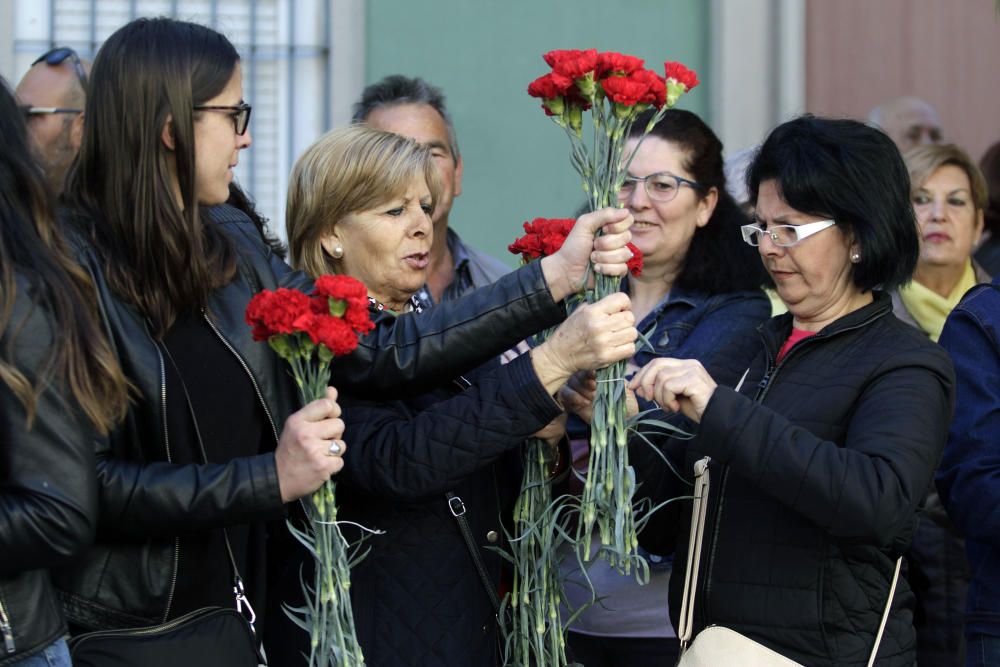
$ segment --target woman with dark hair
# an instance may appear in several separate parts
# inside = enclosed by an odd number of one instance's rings
[[[642,275],[626,277],[623,287],[631,299],[632,310],[651,347],[641,346],[631,361],[632,371],[661,356],[699,360],[719,381],[735,385],[752,355],[756,327],[770,316],[770,305],[760,287],[766,277],[756,252],[741,241],[738,228],[750,222],[726,190],[721,141],[699,117],[687,110],[669,109],[645,139],[639,140],[653,113],[648,112],[636,120],[625,150],[629,172],[617,199],[634,215],[633,242],[643,253]],[[587,573],[601,602],[582,614],[570,629],[569,642],[575,659],[590,667],[656,665],[678,652],[676,636],[668,623],[667,600],[672,556],[669,551],[650,556],[651,581],[640,587],[633,576],[620,575],[603,560],[595,559]],[[588,409],[595,386],[592,378],[562,393],[566,405],[589,419]],[[588,431],[571,425],[576,461],[586,465]],[[587,585],[568,585],[567,594],[577,606],[591,601]],[[656,456],[637,447],[635,457],[647,469],[657,466]],[[578,578],[576,560],[567,556],[563,565],[571,579]],[[690,428],[685,419],[674,419],[679,427]]]
[[[266,345],[253,342],[243,311],[253,294],[262,288],[309,287],[305,275],[292,273],[263,242],[251,220],[234,214],[211,221],[205,210],[226,202],[240,151],[250,145],[250,106],[243,100],[240,61],[231,43],[217,32],[195,24],[162,18],[134,20],[111,35],[97,54],[90,82],[83,143],[66,188],[72,221],[81,235],[79,255],[92,273],[118,357],[137,392],[123,423],[97,451],[100,510],[98,543],[59,578],[70,621],[83,630],[158,624],[207,605],[231,606],[244,576],[250,601],[261,611],[267,570],[265,522],[283,517],[286,503],[309,494],[343,466],[343,428],[335,390],[300,409],[285,363]],[[625,273],[628,216],[608,212],[591,218],[549,263],[513,274],[490,288],[421,319],[380,317],[356,353],[335,363],[334,381],[359,393],[392,393],[435,382],[491,357],[525,336],[565,317],[559,302],[582,282],[591,250],[604,272]],[[595,242],[592,235],[603,225],[608,234]]]
[[[976,249],[974,258],[989,275],[1000,275],[1000,141],[992,145],[981,158],[979,167],[985,179],[988,191],[988,201],[984,213],[984,233],[981,243]]]
[[[89,277],[76,263],[56,227],[43,174],[31,157],[23,115],[6,82],[0,79],[0,288],[0,555],[0,664],[21,667],[68,667],[70,660],[64,639],[66,625],[48,570],[71,562],[93,539],[97,518],[97,487],[92,443],[113,428],[125,413],[127,384],[98,322],[95,295]]]
[[[856,122],[804,116],[777,127],[765,141],[747,173],[756,222],[743,228],[743,238],[757,249],[789,312],[765,322],[751,362],[737,388],[715,380],[699,361],[662,358],[649,363],[631,380],[638,393],[699,423],[695,438],[669,451],[686,475],[707,464],[711,490],[699,500],[701,532],[689,546],[686,526],[641,535],[648,545],[672,541],[680,528],[677,571],[684,571],[689,552],[696,575],[688,588],[680,576],[671,582],[671,611],[677,623],[683,596],[686,616],[696,633],[712,625],[733,631],[793,661],[813,666],[914,664],[913,598],[904,579],[898,579],[899,558],[912,537],[918,508],[943,448],[954,403],[954,375],[948,356],[922,334],[893,317],[890,298],[885,292],[910,279],[919,250],[906,169],[894,145],[883,133]],[[654,497],[667,499],[692,493],[666,474],[646,480]],[[712,646],[709,635],[690,647],[697,654]]]

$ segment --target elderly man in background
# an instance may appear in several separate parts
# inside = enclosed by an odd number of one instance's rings
[[[510,270],[508,266],[483,252],[465,244],[449,225],[449,218],[454,198],[461,194],[463,165],[452,120],[445,105],[445,99],[441,90],[419,78],[392,75],[366,87],[354,108],[353,121],[364,123],[374,128],[407,137],[430,147],[443,186],[433,214],[433,244],[430,252],[427,284],[416,294],[423,308],[442,301],[454,299],[473,289],[493,282]]]
[[[941,119],[936,110],[924,100],[911,96],[903,96],[888,101],[872,109],[868,117],[868,123],[883,130],[893,141],[902,153],[921,145],[942,143],[943,133]]]
[[[72,48],[59,47],[50,50],[35,60],[16,88],[16,94],[25,111],[28,128],[36,157],[43,169],[51,190],[56,193],[62,192],[66,174],[78,151],[82,137],[89,63],[83,62]]]

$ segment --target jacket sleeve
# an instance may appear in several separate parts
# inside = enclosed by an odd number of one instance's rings
[[[1000,380],[1000,341],[997,323],[1000,317],[1000,297],[987,293],[992,309],[992,320],[961,308],[955,310],[948,319],[940,340],[941,345],[949,352],[955,365],[957,380],[957,398],[955,418],[952,423],[936,483],[949,517],[962,534],[976,541],[1000,548]]]
[[[99,530],[103,536],[159,537],[242,524],[256,523],[282,517],[285,509],[281,499],[274,453],[237,458],[225,463],[193,464],[176,464],[165,462],[130,462],[114,457],[106,446],[98,449],[96,470],[99,484],[100,512]]]
[[[936,347],[898,353],[885,362],[863,390],[854,406],[843,446],[819,438],[768,407],[758,404],[726,387],[718,386],[703,414],[698,448],[753,482],[764,491],[837,538],[887,546],[902,533],[927,490],[944,444],[954,404],[954,382],[950,363],[943,351]],[[809,400],[823,400],[822,390],[813,391]]]
[[[340,479],[369,493],[403,501],[417,500],[447,491],[475,471],[489,464],[543,427],[561,412],[558,406],[539,383],[526,354],[480,377],[476,383],[462,393],[435,404],[413,415],[405,415],[388,403],[351,401],[345,404],[344,417],[346,425],[345,438],[349,445]]]
[[[553,301],[539,264],[535,262],[504,276],[493,284],[480,288],[457,300],[444,302],[422,313],[410,313],[398,317],[378,315],[375,330],[362,339],[356,352],[334,361],[331,383],[341,390],[359,396],[375,398],[413,396],[481,365],[531,335],[561,322],[566,316],[564,306]]]
[[[97,516],[97,489],[94,471],[94,442],[97,435],[76,409],[61,382],[54,378],[37,398],[34,420],[29,428],[24,407],[5,382],[0,382],[0,575],[64,564],[93,541]],[[51,353],[52,334],[48,319],[40,307],[33,307],[25,321],[22,302],[7,330],[17,332],[12,349],[12,364],[34,384],[42,363]],[[10,343],[5,335],[3,345]]]

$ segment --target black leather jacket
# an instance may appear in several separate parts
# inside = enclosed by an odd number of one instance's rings
[[[90,629],[134,626],[160,622],[169,617],[177,569],[178,532],[260,522],[283,514],[273,452],[234,460],[224,464],[178,465],[170,463],[169,435],[165,427],[165,392],[163,362],[142,317],[130,306],[113,295],[103,277],[100,262],[93,249],[81,244],[80,260],[91,272],[98,290],[106,325],[126,374],[139,390],[125,421],[97,451],[100,509],[97,544],[71,568],[59,573],[58,584],[71,623]],[[414,391],[479,365],[530,334],[563,319],[563,308],[553,301],[538,267],[529,266],[462,300],[435,308],[417,317],[382,318],[352,356],[334,362],[333,384],[343,391],[365,394],[400,395],[404,389]],[[254,342],[243,317],[246,305],[256,290],[309,286],[304,274],[292,271],[264,245],[250,221],[234,209],[219,207],[211,214],[236,247],[240,262],[236,280],[211,294],[207,321],[248,372],[277,440],[285,419],[298,407],[296,395],[283,362],[265,345]]]
[[[25,410],[6,383],[0,382],[0,666],[13,663],[38,653],[67,631],[48,569],[64,564],[92,541],[97,513],[97,486],[94,471],[94,431],[56,382],[39,395],[32,428],[27,427]],[[32,381],[44,360],[50,356],[53,337],[51,322],[40,307],[32,307],[26,294],[30,287],[20,278],[10,323],[0,343],[6,349],[11,331],[18,331],[12,351],[14,365]]]

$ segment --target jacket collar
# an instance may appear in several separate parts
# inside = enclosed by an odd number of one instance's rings
[[[893,308],[891,296],[882,290],[874,290],[872,303],[849,313],[829,324],[815,335],[824,338],[836,335],[842,332],[864,326],[870,322],[892,312]],[[788,312],[767,320],[758,327],[761,334],[773,359],[780,348],[791,333],[793,316]]]

